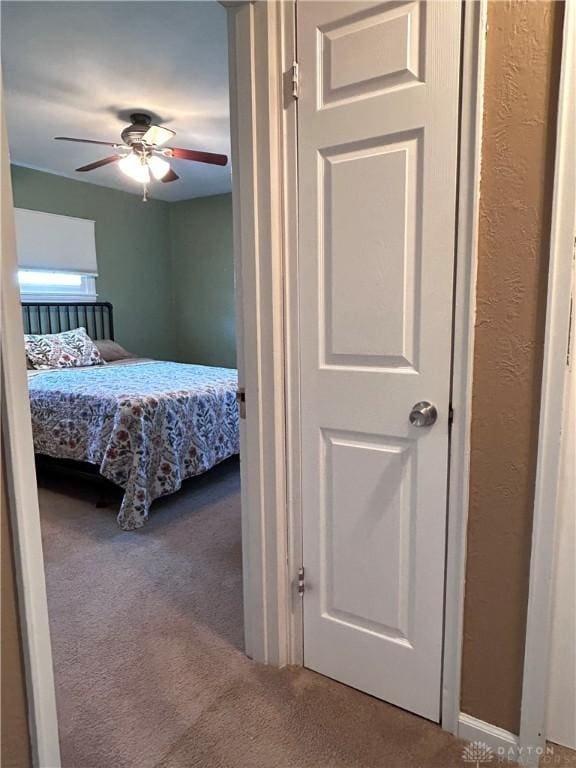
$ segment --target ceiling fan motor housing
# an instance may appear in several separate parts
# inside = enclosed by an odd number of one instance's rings
[[[128,126],[122,131],[121,136],[123,142],[128,145],[138,144],[142,142],[142,138],[149,128],[151,124],[151,117],[144,113],[133,113],[130,117],[132,124]]]

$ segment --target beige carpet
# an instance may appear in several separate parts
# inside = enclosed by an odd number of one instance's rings
[[[103,489],[94,483],[50,476],[41,479],[41,509],[64,768],[379,768],[464,768],[462,744],[433,724],[304,669],[275,670],[257,665],[243,655],[239,480],[237,464],[233,461],[189,482],[180,493],[155,503],[149,525],[137,532],[121,532],[114,521],[119,496],[109,491],[110,508],[95,508]]]

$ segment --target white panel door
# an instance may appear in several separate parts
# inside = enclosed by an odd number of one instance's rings
[[[454,257],[459,70],[460,6],[459,2],[399,3],[304,1],[297,4],[299,79],[299,314],[301,338],[302,487],[304,564],[307,579],[304,600],[304,660],[307,667],[434,720],[439,720],[443,610],[453,269]],[[433,426],[412,426],[408,418],[413,405],[426,400],[437,406],[438,418]]]

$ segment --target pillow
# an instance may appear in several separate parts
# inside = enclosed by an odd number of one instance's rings
[[[127,351],[119,344],[109,339],[102,340],[97,340],[94,342],[102,358],[106,362],[114,362],[120,360],[134,358],[135,356]]]
[[[26,356],[34,369],[43,369],[77,367],[83,366],[100,365],[104,362],[96,346],[83,327],[55,334],[33,335],[25,335]]]

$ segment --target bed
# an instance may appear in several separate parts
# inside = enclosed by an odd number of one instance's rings
[[[53,458],[87,462],[97,467],[100,474],[123,489],[124,493],[117,521],[123,530],[140,528],[146,522],[152,502],[161,496],[177,491],[185,479],[205,472],[215,465],[239,452],[239,414],[236,400],[237,370],[163,361],[128,358],[100,365],[28,371],[30,401],[35,453]],[[112,305],[104,302],[86,304],[23,303],[24,330],[28,334],[58,333],[82,326],[95,341],[114,338]]]

